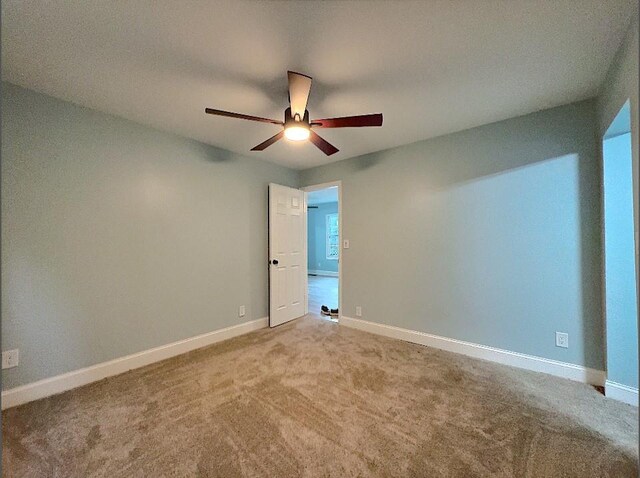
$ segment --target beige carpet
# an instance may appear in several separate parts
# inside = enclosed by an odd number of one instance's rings
[[[3,476],[74,477],[173,477],[192,476],[327,477],[407,476],[436,477],[635,477],[638,473],[638,414],[636,408],[606,399],[588,386],[363,333],[313,318],[305,318],[272,330],[266,329],[46,399],[3,412]]]

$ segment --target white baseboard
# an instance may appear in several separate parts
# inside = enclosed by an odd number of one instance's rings
[[[339,277],[339,273],[338,272],[319,270],[308,270],[308,274],[311,275],[323,276],[334,277]]]
[[[609,380],[606,380],[605,385],[605,396],[609,398],[613,399],[638,407],[639,403],[639,389],[631,387]]]
[[[552,375],[576,381],[600,386],[604,385],[606,375],[604,371],[589,368],[577,365],[544,358],[453,339],[387,325],[375,323],[353,318],[342,316],[339,324],[349,327],[388,337],[452,352],[511,366]]]
[[[2,392],[2,410],[56,394],[112,376],[166,359],[206,346],[260,329],[268,326],[268,317],[265,317],[182,340],[77,370],[7,390]]]

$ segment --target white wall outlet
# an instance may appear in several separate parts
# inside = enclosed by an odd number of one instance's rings
[[[355,314],[357,317],[361,317],[362,315],[362,307],[360,306],[356,306],[355,310]]]
[[[343,240],[343,248],[345,249],[349,249],[350,245],[350,243],[348,239],[344,239],[346,240]]]
[[[2,369],[12,368],[19,365],[19,351],[20,350],[16,349],[11,350],[2,352]]]
[[[556,345],[557,347],[568,348],[569,344],[568,339],[568,333],[556,332]]]
[[[246,313],[246,310],[244,305],[241,305],[239,308],[239,313],[238,311],[239,317],[244,317]]]

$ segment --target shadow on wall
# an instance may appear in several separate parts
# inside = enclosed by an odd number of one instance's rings
[[[410,144],[358,157],[348,161],[347,168],[352,172],[367,170],[385,162],[396,159],[401,156],[403,160],[412,160],[420,163],[420,168],[429,172],[429,182],[421,185],[434,189],[446,188],[456,184],[507,171],[545,160],[572,154],[585,155],[594,155],[593,141],[586,141],[576,147],[575,134],[577,113],[588,109],[588,115],[581,118],[583,123],[589,123],[589,128],[593,128],[594,106],[592,100],[548,110],[541,113],[549,117],[543,123],[536,113]],[[552,141],[541,141],[541,138],[550,138]]]
[[[458,296],[468,314],[491,332],[481,343],[513,350],[506,344],[491,344],[492,335],[500,336],[516,325],[505,316],[513,315],[525,320],[519,332],[510,331],[514,338],[521,334],[522,343],[528,340],[536,346],[529,350],[514,350],[536,355],[564,353],[562,349],[555,348],[555,331],[569,333],[571,349],[577,352],[577,362],[594,368],[604,369],[604,327],[600,313],[602,306],[600,292],[601,270],[600,266],[601,246],[598,224],[599,191],[596,179],[596,163],[587,157],[584,162],[579,154],[572,153],[539,161],[453,184],[436,191],[435,195],[450,212],[447,248],[449,255],[437,275],[449,278],[448,284],[458,284]],[[425,207],[434,199],[433,189],[419,199]],[[502,326],[496,325],[486,310],[503,316]],[[425,257],[416,264],[433,263],[433,257]],[[568,362],[575,361],[560,355],[553,358]],[[545,330],[532,330],[546,321]],[[446,307],[437,312],[446,317]],[[421,303],[416,306],[422,310],[427,304]]]
[[[596,138],[595,103],[588,100],[300,172],[302,185],[342,179],[344,187],[344,230],[354,246],[345,259],[345,311],[366,301],[368,320],[601,369],[604,365],[601,283],[600,188]],[[554,331],[570,331],[570,349],[556,348]]]
[[[238,161],[238,155],[230,151],[218,148],[194,141],[192,147],[195,153],[198,153],[196,157],[202,157],[207,161],[217,163]]]
[[[198,159],[208,163],[228,163],[235,162],[237,163],[241,161],[242,156],[230,151],[206,144],[190,139],[168,133],[164,133],[167,137],[174,137],[175,141],[183,144],[184,151],[182,155],[186,160],[191,161]],[[158,133],[150,130],[149,135]],[[157,138],[152,138],[151,141]]]

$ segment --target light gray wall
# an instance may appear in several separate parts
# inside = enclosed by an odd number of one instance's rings
[[[343,180],[343,237],[350,240],[350,249],[343,251],[343,314],[354,317],[357,304],[363,307],[363,319],[604,370],[601,286],[601,202],[596,137],[597,126],[594,101],[585,101],[308,170],[301,172],[301,186]],[[555,347],[555,331],[569,332],[569,349]]]
[[[338,213],[338,202],[316,204],[314,208],[308,208],[308,218],[307,222],[308,226],[308,270],[338,272],[338,260],[327,259],[326,254],[326,214]]]
[[[247,321],[267,314],[266,190],[268,181],[297,186],[299,173],[161,132],[3,83],[2,204],[2,349],[21,348],[21,367],[2,372],[4,389],[240,322],[236,306],[247,304]],[[601,287],[601,255],[599,169],[595,139],[617,97],[606,88],[598,100],[598,118],[591,100],[300,172],[301,186],[343,179],[344,237],[351,240],[351,249],[344,251],[344,314],[354,316],[355,305],[362,305],[365,319],[598,368],[604,368]],[[555,330],[570,333],[570,349],[554,347]],[[610,73],[608,81],[620,90],[619,74]],[[634,164],[637,168],[637,138],[634,134]],[[633,123],[637,129],[637,96]]]
[[[2,87],[2,350],[20,348],[20,367],[3,371],[3,389],[9,388],[267,315],[267,183],[272,182],[297,186],[297,172],[252,158],[246,158],[4,83]],[[238,319],[238,305],[247,305],[247,317]]]

